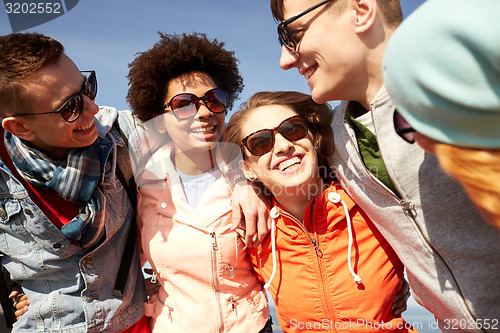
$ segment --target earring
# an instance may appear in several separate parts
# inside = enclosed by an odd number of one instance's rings
[[[361,29],[361,33],[364,34],[365,33],[364,28],[364,26],[362,26]]]
[[[247,176],[246,174],[246,177],[248,181],[252,182],[256,180],[256,176],[252,174],[248,174]]]
[[[251,182],[255,181],[257,179],[255,175],[256,174],[252,174],[254,173],[248,170],[246,170],[243,172],[246,179]]]

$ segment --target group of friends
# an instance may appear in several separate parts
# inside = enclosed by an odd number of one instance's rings
[[[156,332],[273,332],[266,291],[273,297],[280,328],[285,332],[419,332],[401,317],[409,297],[404,271],[415,300],[432,313],[442,332],[500,332],[500,130],[500,44],[496,42],[496,16],[500,6],[497,0],[428,0],[404,21],[399,0],[271,0],[271,11],[277,22],[281,50],[280,67],[285,70],[295,68],[307,81],[311,95],[290,91],[257,91],[226,123],[226,116],[244,87],[234,53],[225,49],[224,44],[201,33],[174,35],[160,33],[160,39],[152,48],[138,54],[130,64],[128,100],[131,112],[96,105],[97,72],[80,70],[65,53],[62,43],[38,33],[17,33],[0,36],[0,112],[4,140],[0,147],[0,257],[16,312],[12,332]],[[142,268],[148,261],[152,275],[145,280]],[[333,109],[328,101],[343,101]]]

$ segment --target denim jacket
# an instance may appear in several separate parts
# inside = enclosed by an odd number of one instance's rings
[[[144,289],[137,246],[134,253],[123,295],[119,298],[113,295],[114,287],[131,222],[135,212],[120,181],[115,175],[116,161],[120,154],[118,146],[123,144],[116,130],[109,130],[117,116],[117,110],[110,108],[100,110],[96,118],[96,125],[101,137],[106,135],[109,143],[101,147],[107,154],[108,158],[99,190],[103,192],[105,197],[102,208],[105,212],[106,238],[102,244],[90,252],[69,242],[61,232],[42,212],[30,198],[27,191],[0,160],[0,251],[3,255],[2,263],[9,272],[13,280],[19,283],[31,302],[29,309],[14,325],[12,332],[121,332],[136,323],[143,315]],[[130,123],[130,113],[121,112],[118,121],[123,131]]]

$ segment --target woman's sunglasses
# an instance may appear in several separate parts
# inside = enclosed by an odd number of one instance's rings
[[[253,156],[260,156],[269,152],[273,148],[275,140],[274,132],[278,132],[285,138],[290,141],[295,141],[304,138],[308,133],[308,128],[306,120],[302,115],[295,115],[284,120],[277,126],[272,129],[262,129],[252,133],[242,139],[242,143]]]
[[[94,70],[90,71],[81,71],[81,73],[90,73],[86,78],[82,87],[82,90],[76,94],[72,96],[63,103],[61,107],[54,111],[38,113],[24,113],[11,115],[14,116],[31,116],[55,113],[60,113],[63,118],[66,122],[71,123],[77,120],[81,114],[83,109],[83,95],[87,96],[89,99],[94,100],[97,94],[97,82],[96,75]]]
[[[395,110],[393,118],[394,127],[396,132],[402,139],[411,144],[415,143],[415,131],[408,123],[400,114],[397,110]]]
[[[220,88],[216,88],[209,90],[201,97],[200,97],[190,93],[183,93],[175,95],[169,102],[164,105],[164,109],[170,107],[174,115],[178,119],[187,119],[195,116],[200,106],[200,101],[203,101],[207,108],[214,113],[221,113],[226,111],[226,108],[228,96],[225,90]]]

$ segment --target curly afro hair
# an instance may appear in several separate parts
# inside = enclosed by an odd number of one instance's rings
[[[176,35],[163,34],[159,31],[160,39],[150,50],[138,54],[134,61],[129,64],[130,71],[127,77],[129,81],[129,88],[127,96],[127,100],[136,116],[142,121],[146,121],[164,112],[164,105],[167,92],[168,83],[182,75],[193,72],[201,72],[209,75],[214,81],[218,88],[223,88],[228,94],[228,110],[243,89],[243,80],[239,73],[237,65],[238,60],[234,57],[234,52],[223,49],[224,43],[208,39],[205,34],[199,33]]]

